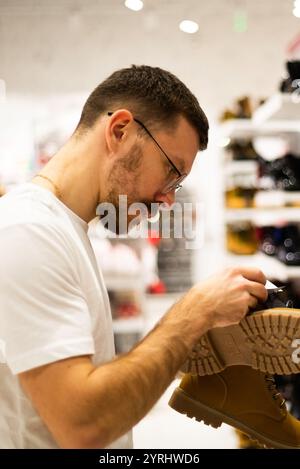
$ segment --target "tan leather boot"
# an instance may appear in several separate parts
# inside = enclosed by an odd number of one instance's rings
[[[171,397],[169,404],[176,411],[216,428],[225,423],[234,427],[245,433],[258,442],[272,448],[300,448],[300,422],[287,411],[284,400],[276,388],[273,377],[246,366],[231,366],[220,373],[203,377],[189,374],[185,375]]]
[[[202,336],[182,367],[181,371],[203,376],[220,372],[228,366],[237,365],[246,365],[258,370],[272,374],[285,375],[300,372],[300,353],[297,361],[297,346],[300,351],[295,339],[300,339],[300,310],[291,308],[272,308],[255,312],[243,318],[239,324],[226,327],[212,329]]]
[[[247,435],[239,430],[235,429],[235,433],[238,441],[238,448],[241,449],[260,449],[264,448],[264,446],[258,443],[257,440],[253,440]]]

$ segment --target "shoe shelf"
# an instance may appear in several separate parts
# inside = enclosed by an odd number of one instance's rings
[[[222,146],[224,139],[230,138],[231,139],[250,138],[256,136],[265,136],[277,134],[296,133],[300,132],[300,120],[280,120],[268,121],[261,123],[256,122],[252,119],[231,119],[221,125],[219,139],[220,137],[220,146]],[[299,116],[300,114],[300,104],[299,106]]]
[[[126,334],[130,337],[130,335],[143,336],[145,319],[144,315],[145,311],[145,284],[144,277],[141,272],[139,275],[119,275],[121,274],[116,275],[104,273],[104,278],[107,289],[110,295],[112,294],[118,298],[117,303],[122,302],[126,308],[128,293],[130,298],[129,302],[132,306],[132,300],[137,306],[138,310],[130,313],[128,316],[113,317],[113,329],[115,335]],[[139,337],[130,338],[130,341],[136,342]],[[112,312],[115,310],[113,305],[114,303],[111,298],[111,304]],[[113,313],[114,316],[117,313]]]
[[[291,279],[295,279],[300,278],[300,266],[288,266],[284,264],[275,258],[266,255],[262,253],[259,253],[251,255],[238,255],[227,253],[225,253],[223,263],[225,267],[241,266],[244,265],[256,267],[262,270],[268,279],[275,278],[283,282]]]
[[[237,173],[241,171],[246,172],[253,172],[257,171],[258,163],[256,160],[230,160],[232,161],[227,161],[225,165],[225,175],[229,175]]]
[[[274,189],[263,172],[259,179],[254,183],[250,176],[260,169],[259,159],[248,157],[246,153],[247,149],[245,145],[245,159],[234,158],[235,145],[240,145],[242,154],[244,143],[260,136],[283,137],[291,146],[290,154],[298,155],[300,147],[300,95],[297,103],[295,95],[284,93],[277,93],[269,99],[255,111],[251,119],[231,119],[221,124],[219,129],[220,147],[225,149],[228,145],[229,152],[223,153],[223,193],[224,205],[223,212],[224,230],[223,235],[224,247],[220,256],[223,260],[222,264],[226,267],[245,265],[250,265],[260,268],[268,278],[284,282],[295,279],[300,279],[300,266],[288,265],[274,257],[258,251],[261,238],[253,239],[260,235],[262,229],[266,231],[274,226],[281,230],[300,223],[300,191]],[[287,165],[287,169],[295,167]],[[239,250],[244,253],[238,255]],[[236,249],[237,253],[233,254]]]
[[[292,125],[296,124],[297,122],[300,123],[300,98],[299,93],[295,91],[295,93],[277,93],[271,97],[262,105],[254,112],[252,119],[255,125],[264,124],[268,121],[286,122]]]
[[[145,292],[145,283],[142,274],[138,275],[131,276],[125,273],[121,275],[110,274],[104,273],[105,284],[108,290],[117,291],[132,290]]]
[[[254,223],[255,225],[262,226],[271,225],[282,222],[300,222],[300,208],[281,207],[279,208],[256,208],[234,209],[225,209],[225,219],[226,223],[232,223],[240,221],[248,221]],[[300,192],[299,194],[299,201],[300,199]]]
[[[144,331],[144,318],[140,317],[136,317],[138,318],[115,319],[113,321],[113,329],[115,334],[123,334],[138,333],[142,334]]]
[[[231,119],[223,123],[220,128],[221,138],[231,138],[235,139],[242,138],[246,138],[259,135],[270,135],[278,133],[287,133],[300,132],[300,95],[296,96],[288,93],[277,93],[270,98],[255,111],[251,119]]]
[[[144,328],[145,294],[146,288],[146,280],[142,262],[142,251],[144,248],[145,240],[126,237],[122,238],[109,238],[100,223],[95,223],[90,226],[89,235],[92,246],[108,292],[111,307],[113,328],[117,353],[127,352],[140,339],[143,334]]]

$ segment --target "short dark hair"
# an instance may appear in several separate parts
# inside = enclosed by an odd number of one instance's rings
[[[131,67],[118,70],[97,86],[88,98],[85,104],[76,130],[80,131],[89,129],[93,126],[100,115],[109,111],[113,111],[121,107],[125,107],[133,113],[134,117],[139,118],[145,125],[150,127],[158,124],[173,127],[179,116],[185,117],[198,133],[200,150],[206,149],[208,142],[208,132],[209,126],[207,118],[196,98],[187,87],[173,74],[158,67],[132,65]]]

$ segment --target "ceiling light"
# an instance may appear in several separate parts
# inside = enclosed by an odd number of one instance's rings
[[[141,0],[126,0],[125,2],[125,6],[130,9],[134,11],[140,11],[143,7],[143,1]]]
[[[197,32],[199,28],[198,24],[196,22],[189,20],[184,20],[180,23],[179,27],[181,31],[192,34]]]

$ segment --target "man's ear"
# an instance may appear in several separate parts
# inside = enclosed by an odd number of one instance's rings
[[[131,112],[125,109],[121,109],[112,113],[108,118],[105,130],[105,135],[107,146],[110,152],[116,152],[121,142],[126,138],[128,129],[133,120],[133,117]]]

